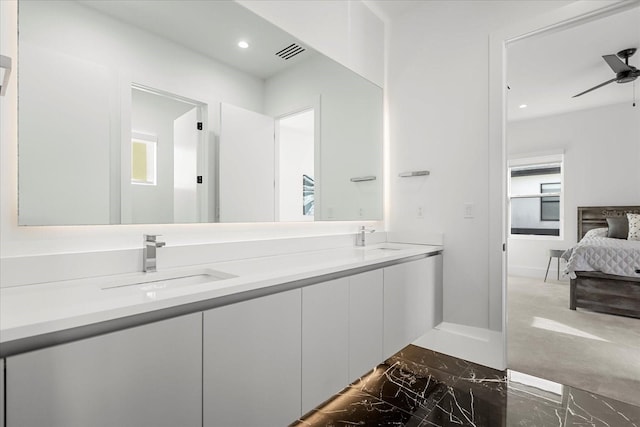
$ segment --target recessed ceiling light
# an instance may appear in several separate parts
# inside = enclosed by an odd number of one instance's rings
[[[243,40],[238,42],[238,47],[245,49],[249,47],[249,43]]]
[[[518,107],[521,109],[527,108],[528,105],[526,104],[522,104]]]

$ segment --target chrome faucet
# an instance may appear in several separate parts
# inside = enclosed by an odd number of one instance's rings
[[[361,226],[356,236],[356,246],[364,247],[366,243],[366,233],[372,233],[376,231],[373,229],[368,229],[364,227],[366,226]]]
[[[156,238],[160,235],[150,235],[144,234],[143,259],[143,272],[153,272],[157,271],[156,264],[156,249],[165,246],[166,242],[157,241]]]

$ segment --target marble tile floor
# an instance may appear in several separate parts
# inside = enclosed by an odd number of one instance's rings
[[[410,427],[459,426],[490,427],[509,426],[537,427],[555,426],[606,427],[640,426],[640,407],[635,406],[578,389],[512,371],[499,371],[439,353],[410,345],[292,424],[292,426],[367,426],[405,426]]]

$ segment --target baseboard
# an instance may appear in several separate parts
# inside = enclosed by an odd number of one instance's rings
[[[413,342],[414,345],[433,350],[479,364],[500,370],[506,370],[506,353],[504,347],[505,343],[502,332],[456,324],[443,322],[424,335]]]
[[[511,276],[527,277],[541,279],[543,281],[546,273],[546,268],[537,268],[522,266],[508,266],[508,275]],[[549,270],[548,279],[556,280],[557,275],[557,271],[556,266],[552,265]],[[561,266],[560,276],[560,280],[569,280],[568,275],[564,274]]]

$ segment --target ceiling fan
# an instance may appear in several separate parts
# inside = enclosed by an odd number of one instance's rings
[[[573,98],[583,95],[589,92],[604,86],[613,82],[622,83],[631,82],[640,76],[640,70],[633,66],[629,65],[628,60],[636,51],[636,47],[622,50],[615,55],[604,55],[602,57],[616,74],[616,77],[578,94],[573,96]],[[623,63],[621,59],[625,59]]]

